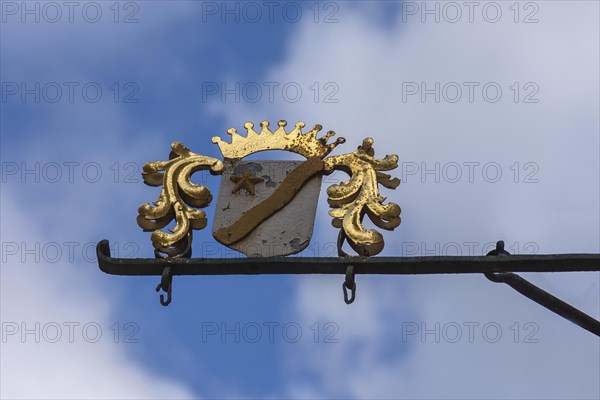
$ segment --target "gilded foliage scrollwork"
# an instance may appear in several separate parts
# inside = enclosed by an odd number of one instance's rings
[[[324,160],[325,166],[325,172],[331,172],[335,169],[344,171],[350,175],[350,180],[330,186],[327,190],[329,204],[333,209],[328,213],[334,218],[332,222],[334,226],[343,230],[351,247],[361,256],[372,256],[381,252],[384,246],[384,239],[380,232],[373,229],[367,230],[362,223],[366,213],[374,224],[383,229],[392,230],[400,224],[400,207],[395,203],[391,202],[384,204],[386,199],[380,195],[378,184],[394,190],[400,182],[397,178],[392,179],[390,175],[380,172],[391,170],[397,167],[398,157],[390,154],[382,159],[375,159],[372,146],[373,138],[366,138],[356,151],[346,154],[328,157]]]
[[[180,142],[174,142],[171,146],[172,150],[168,161],[147,162],[144,166],[142,174],[144,182],[151,186],[162,186],[161,192],[156,202],[152,204],[143,204],[138,209],[139,214],[137,220],[138,225],[146,231],[152,231],[151,240],[156,250],[171,257],[180,255],[188,243],[191,230],[204,228],[207,224],[205,212],[197,209],[208,206],[212,200],[212,195],[207,187],[191,182],[191,174],[201,170],[207,170],[216,175],[223,171],[224,165],[220,160],[192,152]],[[163,229],[175,219],[175,226],[167,231]]]

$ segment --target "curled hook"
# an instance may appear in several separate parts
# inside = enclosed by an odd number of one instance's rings
[[[343,244],[347,237],[345,233],[344,229],[340,229],[338,236],[337,245],[338,257],[349,257],[349,256],[343,249]]]
[[[162,273],[161,282],[156,286],[156,290],[158,293],[161,289],[167,293],[167,300],[165,301],[163,293],[160,296],[160,302],[162,306],[167,306],[171,303],[172,299],[172,275],[171,266],[164,268]]]
[[[508,272],[485,272],[484,275],[491,281],[498,283],[504,282],[510,276],[515,274]],[[505,245],[504,241],[500,240],[501,241],[497,241],[495,249],[488,252],[486,256],[508,256],[511,254],[505,250]]]
[[[356,293],[356,288],[354,268],[353,266],[348,266],[346,270],[346,276],[345,280],[342,285],[343,288],[344,300],[346,304],[351,304],[354,302]],[[351,297],[348,296],[348,289],[351,293]]]

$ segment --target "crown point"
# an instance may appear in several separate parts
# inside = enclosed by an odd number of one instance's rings
[[[263,134],[265,135],[273,133],[269,130],[269,125],[270,125],[268,121],[261,121],[260,126],[261,124],[262,129],[261,131],[261,135]]]
[[[344,137],[340,137],[336,139],[336,143],[338,144],[342,144],[346,142],[346,139]]]
[[[335,132],[331,130],[327,132],[325,136],[324,136],[320,139],[319,139],[322,143],[326,144],[329,139],[336,134],[335,133]]]
[[[295,128],[288,133],[284,128],[287,126],[287,121],[281,120],[277,122],[278,128],[272,132],[269,128],[269,121],[263,121],[259,122],[262,129],[259,135],[254,129],[254,125],[251,121],[244,124],[248,135],[242,136],[237,132],[236,128],[230,128],[226,131],[231,137],[231,141],[226,141],[217,136],[212,138],[212,142],[218,145],[224,157],[230,159],[240,159],[250,154],[263,150],[273,150],[280,149],[295,152],[306,157],[320,157],[322,158],[331,152],[337,145],[345,142],[345,138],[339,138],[333,143],[327,144],[328,139],[335,134],[333,131],[328,131],[324,137],[316,138],[318,132],[322,130],[322,125],[318,124],[313,125],[313,129],[305,134],[302,133],[302,128],[306,126],[305,122],[299,121],[295,123]]]

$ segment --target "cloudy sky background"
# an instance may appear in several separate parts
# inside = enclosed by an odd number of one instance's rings
[[[247,121],[304,120],[309,126],[319,123],[348,140],[335,154],[353,150],[365,136],[374,136],[376,155],[399,154],[401,186],[383,194],[402,207],[402,225],[387,237],[383,255],[482,254],[501,238],[512,253],[600,253],[599,33],[598,2],[520,2],[479,3],[470,22],[466,5],[456,23],[455,10],[431,1],[427,6],[440,8],[439,24],[431,14],[421,15],[422,3],[370,2],[282,5],[255,18],[254,10],[239,5],[239,22],[217,2],[98,2],[98,7],[80,3],[70,23],[67,6],[60,6],[63,15],[53,24],[54,11],[43,3],[27,2],[29,9],[39,7],[40,21],[23,12],[21,3],[1,1],[0,45],[2,186],[1,193],[1,318],[2,322],[1,395],[6,398],[189,398],[194,397],[377,398],[599,398],[600,340],[503,286],[491,283],[482,276],[358,276],[357,301],[349,307],[342,302],[341,277],[175,277],[173,304],[161,308],[156,291],[157,277],[113,277],[100,273],[94,258],[94,243],[106,237],[121,256],[152,257],[151,240],[135,223],[137,205],[156,199],[159,190],[143,186],[138,176],[143,162],[167,158],[171,141],[180,140],[196,152],[219,158],[218,148],[209,139]],[[600,314],[599,273],[559,274],[524,274],[528,279],[597,318]],[[329,256],[337,233],[330,225],[325,198],[321,195],[313,240],[305,255]],[[454,104],[445,97],[406,95],[406,88],[423,83],[430,88],[456,82],[464,91]],[[215,249],[209,229],[195,235],[194,255],[234,256],[229,250]],[[242,333],[238,344],[234,334],[206,336],[207,327],[235,329],[261,325],[263,336],[254,344]],[[503,90],[497,102],[486,101],[481,87],[492,82]],[[280,328],[290,322],[302,328],[302,336],[293,344]],[[80,91],[91,82],[102,89],[102,96],[94,103]],[[48,92],[21,96],[21,83],[32,89],[38,81]],[[248,91],[221,96],[221,84],[234,89],[237,83]],[[219,177],[200,177],[212,190],[216,194]],[[53,100],[52,81],[63,87],[62,98]],[[73,101],[69,101],[65,82],[76,82]],[[33,332],[22,337],[22,327],[34,331],[39,322],[39,344]],[[303,90],[296,102],[294,90],[281,91],[286,84]],[[470,103],[465,82],[477,83]],[[503,329],[496,342],[494,328],[484,332],[486,324]],[[325,179],[324,186],[343,177],[336,173]],[[277,85],[271,102],[266,84]],[[269,323],[275,327],[272,343],[267,337]],[[22,173],[39,165],[39,175]],[[462,177],[455,179],[455,165],[461,166]],[[439,173],[421,174],[439,164]],[[62,327],[61,336],[55,341],[55,325]],[[263,88],[261,97],[251,90],[257,85]],[[62,167],[60,179],[54,173],[56,163]],[[407,329],[416,327],[420,332],[407,336]],[[515,81],[520,89],[516,103],[514,96]],[[475,166],[472,183],[467,165]],[[97,7],[103,14],[92,24]],[[71,344],[68,324],[75,328]],[[503,14],[492,24],[498,7]],[[206,92],[217,85],[219,93]]]

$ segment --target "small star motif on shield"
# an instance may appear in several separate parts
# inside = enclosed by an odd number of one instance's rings
[[[235,185],[232,190],[232,194],[237,193],[243,188],[247,193],[251,195],[255,195],[255,185],[259,183],[264,182],[263,178],[251,175],[250,176],[250,171],[246,170],[243,175],[235,175],[230,177],[230,179]]]

